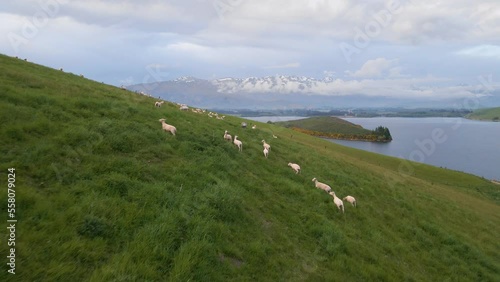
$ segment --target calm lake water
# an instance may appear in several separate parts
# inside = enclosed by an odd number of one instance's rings
[[[331,140],[333,142],[347,146],[382,154],[411,160],[437,166],[465,172],[491,179],[500,179],[500,122],[492,122],[474,121],[461,118],[345,118],[345,120],[358,124],[367,129],[373,129],[381,125],[389,128],[394,141],[387,143],[378,143],[357,141]],[[259,117],[259,121],[300,119],[304,117]],[[257,118],[248,118],[255,120]]]

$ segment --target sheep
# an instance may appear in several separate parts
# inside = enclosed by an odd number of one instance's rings
[[[331,191],[333,192],[328,193],[335,199],[333,199],[335,204],[339,210],[339,211],[341,210],[343,214],[344,212],[344,206],[342,200],[336,196],[335,192]]]
[[[247,123],[246,122],[242,122],[241,124],[242,128],[246,128],[247,127]]]
[[[269,150],[271,149],[271,147],[267,142],[266,144],[265,140],[260,141],[263,143],[263,147]]]
[[[238,136],[235,135],[234,137],[234,141],[233,143],[237,146],[239,151],[241,152],[242,150],[242,142],[239,140],[237,140]]]
[[[357,206],[356,199],[354,197],[350,196],[347,196],[342,199],[345,201],[349,201],[347,202],[351,203],[351,205],[355,207]]]
[[[329,192],[331,191],[331,187],[324,183],[320,182],[315,178],[313,178],[312,181],[315,182],[315,186],[316,188],[321,189],[328,193]]]
[[[232,136],[230,134],[229,135],[227,130],[226,129],[224,135],[224,140],[230,141],[232,140]]]
[[[296,174],[299,174],[301,169],[299,165],[294,163],[288,163],[288,167],[289,166],[294,170]]]
[[[181,104],[179,109],[183,111],[185,111],[189,110],[189,107],[187,105],[183,104]]]
[[[158,101],[156,102],[155,103],[155,107],[161,107],[161,105],[165,102],[163,101]]]
[[[256,125],[252,125],[252,129],[256,129]]]
[[[267,158],[269,153],[269,150],[266,148],[264,148],[263,152],[265,157]]]
[[[279,138],[277,136],[273,134],[273,138]]]
[[[172,135],[176,136],[176,128],[173,126],[166,123],[165,124],[165,119],[163,118],[158,120],[162,123],[162,129],[167,132],[167,131],[172,133]]]

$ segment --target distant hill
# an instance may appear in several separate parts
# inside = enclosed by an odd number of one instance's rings
[[[279,122],[275,123],[310,135],[319,136],[337,139],[354,140],[371,141],[386,142],[392,140],[388,129],[380,128],[372,130],[365,129],[361,126],[339,118],[331,116],[321,116],[317,117],[312,117],[304,119]]]
[[[156,99],[43,66],[0,55],[0,181],[3,191],[0,195],[0,211],[4,220],[0,229],[2,266],[0,281],[500,281],[500,195],[498,186],[480,177],[348,148],[276,125],[250,121],[227,115],[223,120],[190,111],[180,111],[177,105],[168,101],[159,108],[154,106]],[[330,195],[314,187],[313,177],[330,185],[339,197],[351,195],[357,198],[357,208],[345,202],[345,214],[339,212]],[[243,151],[239,152],[233,144],[222,139],[225,129],[243,141]],[[177,127],[176,137],[161,130],[160,118]],[[265,158],[262,151],[262,138],[272,146],[269,157]],[[290,162],[298,163],[302,169],[297,175],[286,165]],[[240,127],[243,121],[257,125],[256,129]],[[15,219],[15,223],[7,223],[6,218]],[[10,224],[15,224],[15,230],[7,229]],[[15,267],[15,275],[6,272]]]
[[[475,111],[467,116],[467,118],[477,120],[498,121],[500,121],[500,106],[496,108],[480,109]]]

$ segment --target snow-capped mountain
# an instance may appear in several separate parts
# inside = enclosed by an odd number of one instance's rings
[[[134,85],[127,87],[129,90],[142,92],[174,102],[185,103],[197,107],[227,109],[256,108],[260,109],[293,108],[322,108],[359,107],[395,107],[399,106],[422,107],[450,107],[450,105],[460,105],[464,101],[463,97],[452,97],[436,99],[432,96],[424,96],[429,90],[416,87],[403,89],[399,88],[382,87],[375,81],[370,81],[371,84],[364,85],[362,81],[356,80],[349,81],[328,77],[321,79],[302,76],[288,76],[278,75],[276,76],[237,78],[222,78],[210,80],[206,80],[188,76],[178,78],[174,80]],[[500,95],[488,95],[478,101],[483,106],[500,104]],[[453,93],[458,93],[465,88],[447,90]],[[370,94],[363,92],[368,90]]]
[[[211,80],[212,84],[215,85],[220,93],[238,93],[242,92],[253,93],[266,93],[270,92],[277,93],[315,93],[317,89],[320,85],[329,83],[334,80],[320,80],[313,78],[301,76],[302,77],[294,76],[268,76],[260,78],[252,77],[242,79],[234,78],[226,78]]]

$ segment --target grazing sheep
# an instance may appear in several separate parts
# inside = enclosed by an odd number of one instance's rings
[[[299,165],[294,163],[288,163],[288,167],[289,166],[294,170],[296,174],[299,174],[301,169]]]
[[[351,196],[347,196],[342,199],[345,201],[347,201],[352,204],[352,206],[356,207],[357,206],[356,201],[357,200],[353,197]]]
[[[312,181],[315,182],[315,187],[323,190],[328,193],[329,192],[331,191],[331,187],[324,183],[320,182],[315,178],[313,178]]]
[[[269,150],[266,148],[264,148],[263,152],[265,157],[267,158],[269,153]]]
[[[253,124],[252,129],[256,129],[256,125],[254,125]]]
[[[277,136],[273,134],[273,138],[279,138]]]
[[[185,111],[189,110],[189,107],[187,105],[183,104],[181,104],[179,109],[183,111]]]
[[[161,107],[161,105],[165,102],[163,101],[158,101],[156,102],[155,103],[155,107]]]
[[[228,133],[227,129],[226,131],[225,129],[224,138],[224,139],[228,141],[232,141],[232,136],[229,134]]]
[[[260,141],[263,143],[263,147],[269,150],[271,149],[271,147],[267,142],[266,144],[265,140]]]
[[[158,120],[162,123],[162,126],[163,130],[167,132],[167,131],[172,133],[172,135],[176,136],[176,128],[173,126],[166,123],[165,124],[165,119],[163,118]]]
[[[247,123],[246,122],[242,122],[241,124],[242,128],[246,128],[247,127]]]
[[[233,143],[237,146],[239,151],[241,152],[242,150],[242,142],[239,140],[237,140],[238,136],[235,135],[234,137],[234,141]]]
[[[340,212],[340,209],[344,214],[344,206],[342,200],[335,195],[335,192],[331,191],[333,192],[328,193],[333,196],[335,205],[336,205]]]

